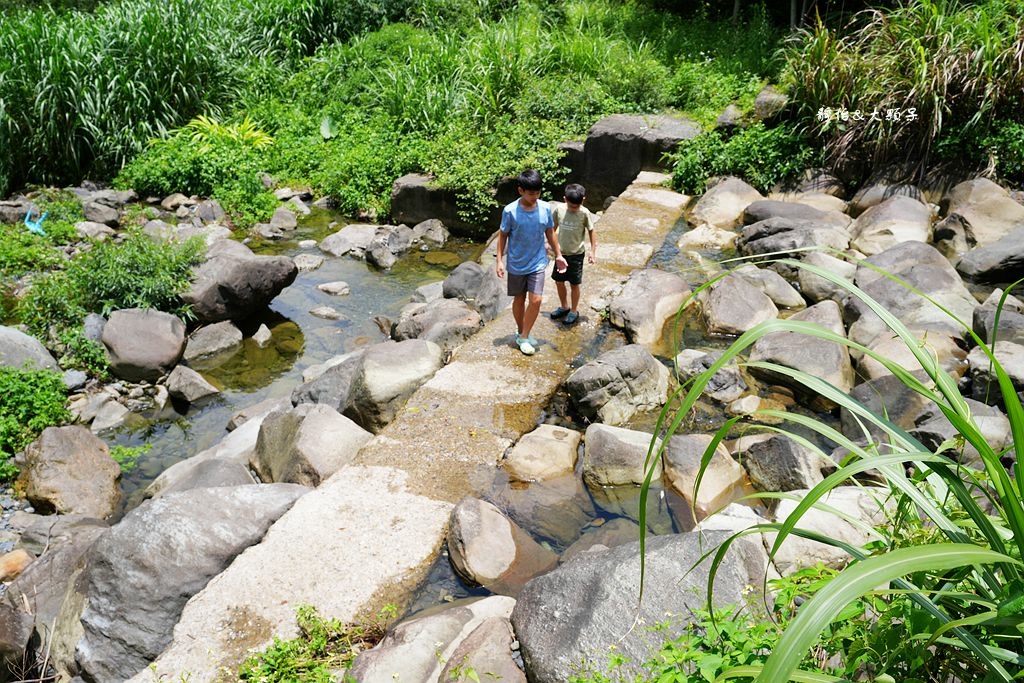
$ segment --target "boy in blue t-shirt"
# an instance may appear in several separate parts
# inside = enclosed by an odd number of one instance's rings
[[[518,176],[518,191],[520,198],[504,207],[497,241],[496,274],[501,279],[505,273],[504,263],[507,246],[508,294],[513,297],[512,310],[517,326],[516,344],[524,355],[534,354],[538,343],[530,335],[541,306],[547,261],[545,239],[555,256],[556,270],[565,271],[567,264],[561,253],[555,233],[551,209],[548,203],[539,200],[542,184],[540,172],[529,168]]]

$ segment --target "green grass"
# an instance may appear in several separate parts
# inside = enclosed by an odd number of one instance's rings
[[[17,469],[12,460],[13,456],[22,450],[47,427],[63,424],[71,418],[66,408],[66,390],[59,373],[46,370],[24,370],[0,366],[0,481],[9,480],[17,474]]]
[[[744,532],[769,531],[777,533],[772,552],[792,533],[844,548],[856,560],[816,592],[787,627],[763,667],[738,671],[763,683],[787,679],[841,608],[853,600],[874,595],[884,599],[875,618],[879,624],[899,624],[899,634],[894,640],[892,630],[879,629],[846,662],[845,676],[851,677],[868,668],[876,675],[886,674],[896,680],[1011,681],[1024,671],[1024,644],[1020,630],[1024,623],[1024,580],[1020,552],[1024,531],[1019,464],[1013,465],[1012,477],[985,438],[952,378],[898,319],[849,282],[827,271],[794,261],[783,261],[789,267],[806,269],[844,288],[873,311],[905,343],[926,372],[922,380],[885,357],[816,325],[784,320],[765,321],[743,335],[705,372],[682,390],[677,411],[662,413],[661,422],[670,435],[679,429],[708,381],[724,364],[746,352],[757,339],[774,332],[790,331],[842,344],[883,364],[908,388],[930,401],[953,424],[963,441],[979,451],[981,464],[977,469],[954,460],[950,442],[933,452],[906,432],[816,377],[774,363],[746,363],[791,379],[849,411],[861,423],[863,435],[882,433],[885,439],[862,444],[854,435],[840,433],[822,421],[783,411],[765,410],[754,415],[783,422],[782,433],[812,433],[830,446],[816,449],[826,459],[834,445],[851,454],[837,471],[812,489],[783,524],[769,524]],[[800,517],[835,486],[855,484],[855,475],[869,469],[880,471],[897,511],[888,526],[877,528],[882,539],[860,549],[799,528]],[[987,348],[1018,453],[1024,445],[1024,408],[1005,371]],[[718,442],[727,436],[736,420],[729,420],[716,434],[704,457],[705,468]],[[970,321],[957,321],[974,344],[984,344],[971,330]],[[727,543],[713,552],[715,566],[728,549]],[[876,590],[891,581],[894,592]],[[938,305],[923,299],[921,306]]]

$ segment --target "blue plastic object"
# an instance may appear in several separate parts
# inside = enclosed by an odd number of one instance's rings
[[[31,206],[24,220],[24,222],[29,231],[38,235],[45,236],[46,234],[41,225],[48,215],[48,212],[43,213],[37,221],[32,221],[31,218],[35,206]]]

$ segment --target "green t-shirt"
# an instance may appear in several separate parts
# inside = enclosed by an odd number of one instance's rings
[[[577,212],[570,212],[566,203],[552,202],[551,205],[554,210],[554,220],[557,231],[559,245],[562,255],[573,255],[585,253],[585,244],[588,237],[588,232],[594,229],[596,221],[594,216],[586,208],[581,206]]]

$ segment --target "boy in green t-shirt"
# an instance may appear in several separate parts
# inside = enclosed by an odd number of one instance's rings
[[[564,193],[565,203],[552,202],[554,223],[561,252],[568,263],[568,268],[564,272],[552,271],[552,279],[555,281],[560,304],[550,315],[552,319],[564,318],[565,324],[574,324],[578,319],[578,308],[582,278],[583,260],[586,252],[585,242],[588,235],[590,244],[589,263],[593,264],[596,260],[595,216],[582,206],[585,196],[585,188],[581,185],[573,183],[566,186]],[[566,282],[570,283],[571,295],[571,307],[567,296]]]

